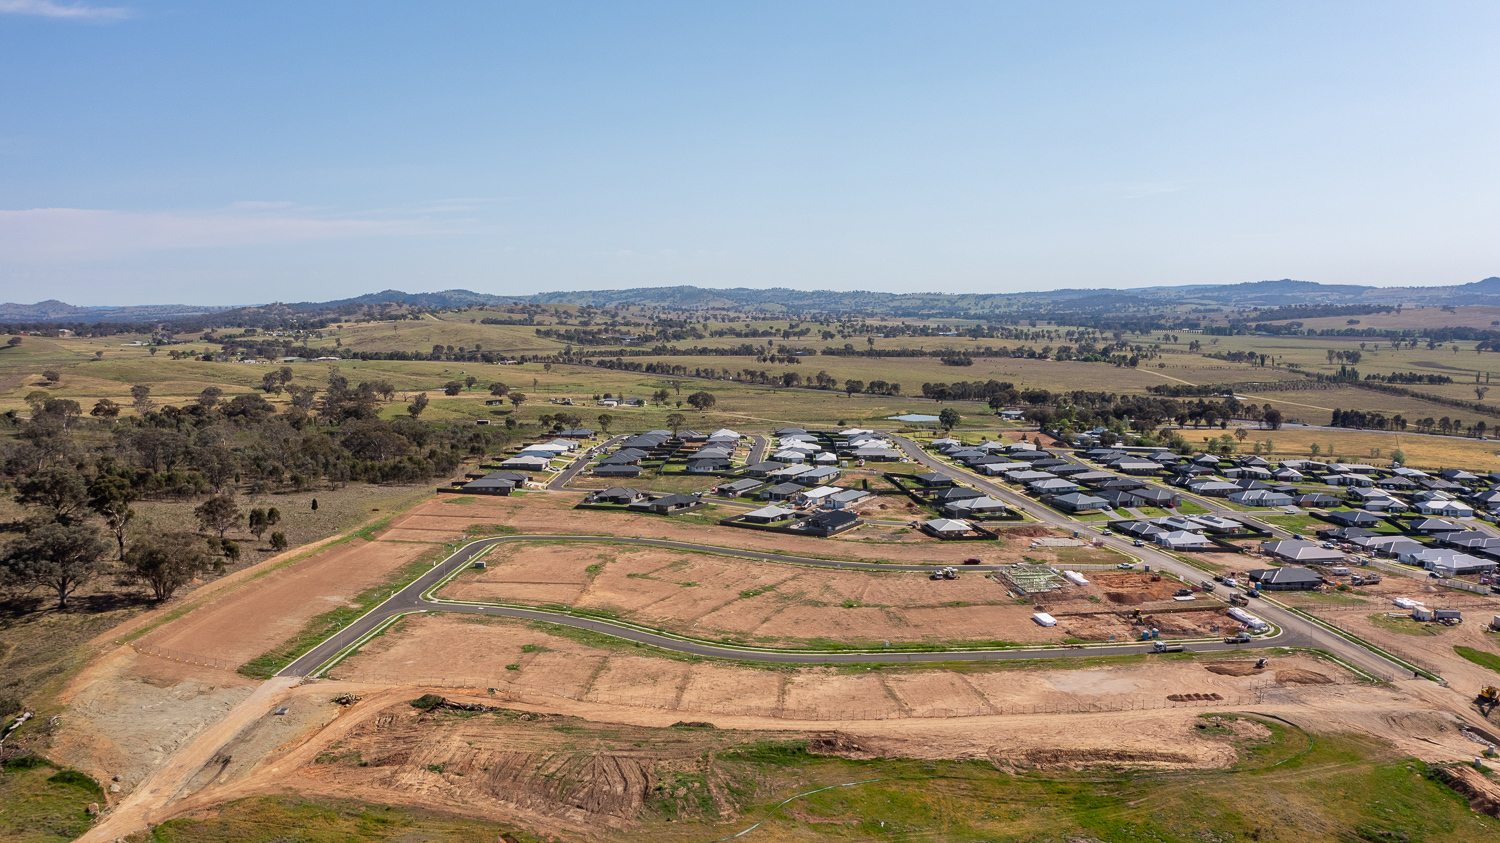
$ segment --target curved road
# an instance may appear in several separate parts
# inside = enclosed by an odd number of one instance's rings
[[[756,560],[829,568],[846,568],[876,571],[930,573],[934,566],[864,563],[801,557],[657,539],[553,535],[530,535],[483,539],[464,546],[391,597],[278,672],[278,677],[317,675],[326,664],[355,647],[393,618],[409,613],[435,611],[473,613],[544,621],[598,632],[683,653],[719,658],[772,663],[873,663],[1027,659],[1084,656],[1140,654],[1149,648],[1138,642],[1116,646],[987,650],[813,653],[748,649],[715,645],[594,618],[524,608],[428,600],[423,595],[493,545],[521,541],[570,541],[642,545],[711,553]],[[1256,639],[1255,647],[1273,639],[1277,646],[1320,647],[1316,639],[1286,629],[1272,639]],[[1193,651],[1238,649],[1241,645],[1208,642],[1189,645]],[[964,566],[964,572],[998,571],[998,566]]]

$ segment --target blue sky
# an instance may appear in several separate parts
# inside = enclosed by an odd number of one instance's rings
[[[1468,3],[962,3],[196,2],[145,0],[0,0],[0,300],[61,299],[79,304],[323,300],[393,287],[413,292],[460,287],[496,293],[682,284],[962,292],[1240,282],[1277,278],[1387,285],[1461,284],[1500,273],[1500,4]]]

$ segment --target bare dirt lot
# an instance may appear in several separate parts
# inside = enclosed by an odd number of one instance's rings
[[[816,667],[763,668],[665,659],[649,648],[620,645],[594,646],[505,619],[433,615],[410,617],[333,670],[334,677],[351,681],[496,688],[526,700],[544,701],[555,697],[704,714],[727,714],[812,720],[964,715],[1084,709],[1145,710],[1166,706],[1169,694],[1218,694],[1226,701],[1251,702],[1276,683],[1274,674],[1223,675],[1204,668],[1214,660],[1149,660],[1144,663],[1083,669],[1006,662],[942,669],[904,670]],[[1304,655],[1272,658],[1272,671],[1302,670],[1345,683],[1348,675],[1334,665]]]
[[[1102,585],[1069,588],[1046,597],[1049,607],[1066,606],[1091,617],[1070,618],[1063,628],[1043,628],[1030,620],[1035,607],[1017,604],[1001,582],[977,573],[961,575],[959,579],[934,581],[922,573],[831,570],[656,548],[558,542],[541,545],[517,544],[502,546],[487,556],[488,568],[467,571],[441,592],[442,597],[464,600],[562,606],[608,611],[634,622],[700,637],[734,636],[764,644],[794,644],[825,639],[848,643],[982,641],[1049,642],[1071,636],[1104,641],[1112,634],[1127,635],[1129,608],[1099,601],[1101,592],[1155,599],[1170,597],[1175,581],[1150,582],[1148,574],[1100,573]],[[1222,620],[1217,614],[1213,622],[1176,624],[1166,617],[1157,626],[1167,633],[1183,626],[1185,634],[1200,634]]]
[[[385,579],[407,562],[430,550],[430,545],[352,539],[234,588],[208,604],[148,634],[142,643],[240,663],[250,660],[297,634],[309,619],[332,609],[348,605],[351,598]]]
[[[139,655],[122,646],[95,663],[72,682],[65,700],[69,706],[53,744],[53,756],[107,783],[118,774],[120,787],[126,794],[211,723],[219,719],[252,692],[255,682],[235,673],[199,667],[152,656]]]

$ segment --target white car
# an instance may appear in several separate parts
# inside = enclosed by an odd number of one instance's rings
[[[1126,570],[1132,570],[1135,568],[1135,564],[1131,562],[1122,562],[1117,564],[1117,569]]]

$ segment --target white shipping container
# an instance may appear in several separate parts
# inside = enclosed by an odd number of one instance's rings
[[[1040,625],[1044,627],[1052,627],[1056,626],[1057,622],[1051,615],[1043,612],[1038,612],[1033,614],[1033,620]]]
[[[1086,586],[1091,582],[1077,572],[1065,569],[1062,573],[1065,578],[1077,585]]]
[[[1228,610],[1228,614],[1232,617],[1253,629],[1261,629],[1266,627],[1266,623],[1257,617],[1237,607],[1233,607]]]
[[[1397,607],[1405,609],[1412,609],[1424,605],[1422,602],[1403,597],[1394,598],[1393,602]]]

